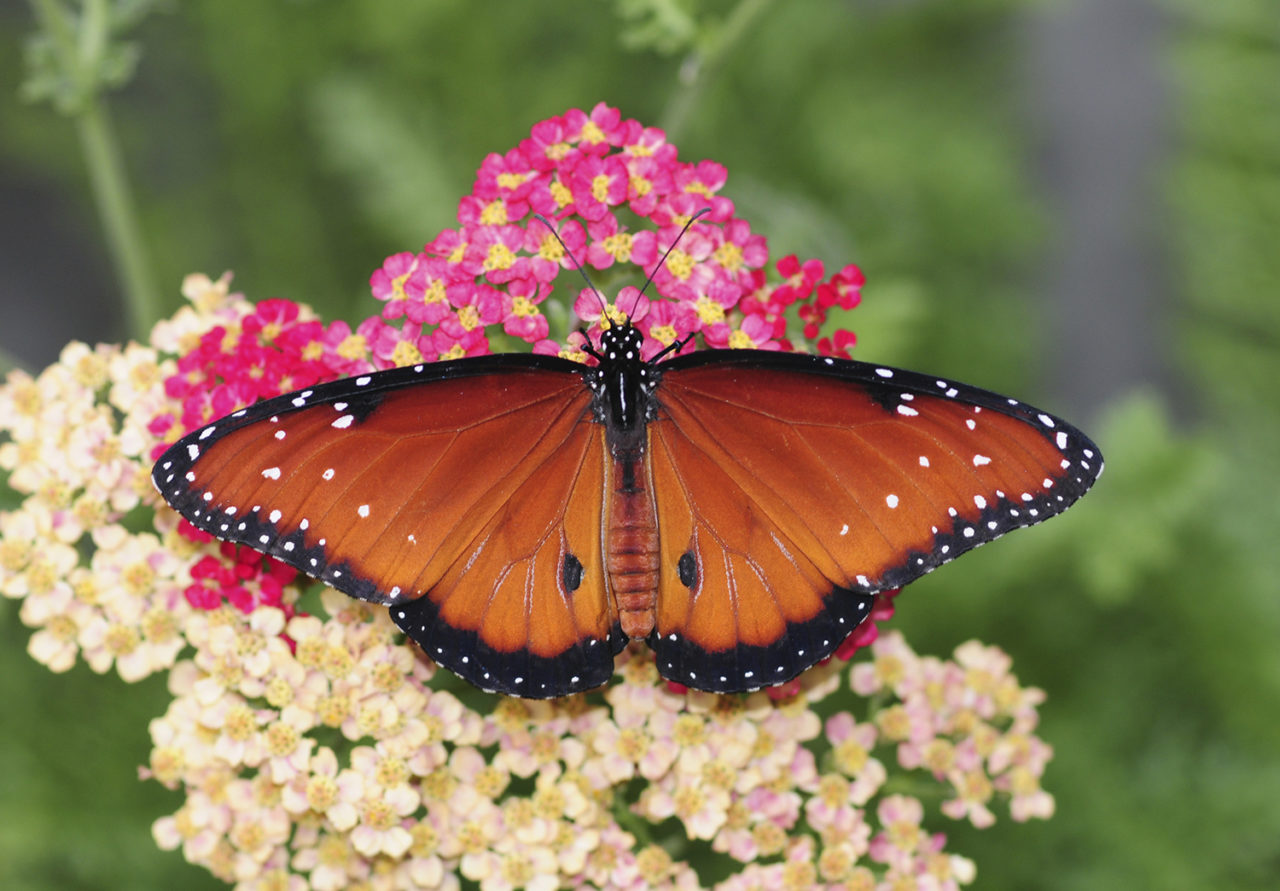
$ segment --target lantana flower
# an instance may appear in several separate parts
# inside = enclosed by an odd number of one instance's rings
[[[854,265],[827,276],[824,263],[787,256],[771,264],[766,239],[736,214],[725,167],[712,161],[685,162],[664,135],[602,104],[541,121],[517,147],[486,157],[452,228],[417,250],[393,253],[370,277],[376,313],[355,322],[321,320],[303,304],[277,298],[253,302],[231,291],[229,277],[188,276],[183,308],[154,327],[147,345],[73,345],[36,377],[14,371],[0,388],[0,463],[18,506],[0,513],[0,593],[20,602],[32,657],[59,673],[79,661],[128,681],[165,674],[173,700],[150,725],[153,749],[142,777],[183,793],[185,803],[153,825],[155,841],[238,888],[458,888],[464,878],[483,889],[674,888],[735,888],[949,888],[972,881],[974,864],[949,850],[938,826],[959,818],[986,828],[1006,805],[1014,821],[1051,815],[1054,801],[1039,783],[1053,750],[1035,735],[1042,692],[1020,686],[1002,652],[972,641],[948,659],[917,655],[900,634],[878,630],[894,614],[894,591],[879,596],[871,617],[827,661],[781,687],[732,697],[685,690],[660,679],[648,649],[620,653],[615,680],[601,691],[550,701],[503,699],[468,688],[406,644],[384,610],[324,588],[260,553],[213,540],[166,508],[148,484],[151,461],[186,431],[279,392],[381,368],[522,348],[584,361],[603,328],[629,318],[644,333],[646,357],[692,335],[687,345],[848,354],[856,341],[829,317],[858,305],[863,277]],[[582,289],[576,265],[592,269],[601,292]],[[933,796],[891,793],[900,777]]]

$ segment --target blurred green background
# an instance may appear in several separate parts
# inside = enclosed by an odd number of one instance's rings
[[[1007,649],[1022,680],[1048,690],[1042,734],[1058,751],[1044,782],[1059,801],[1054,820],[977,832],[939,821],[952,849],[977,860],[980,888],[1280,888],[1280,472],[1280,18],[1274,0],[738,0],[573,0],[552,4],[459,0],[190,0],[183,2],[0,2],[0,346],[10,361],[38,370],[70,339],[119,341],[132,333],[124,290],[97,215],[86,159],[104,109],[127,171],[146,251],[133,275],[172,311],[185,272],[231,270],[247,295],[309,301],[327,317],[356,321],[376,311],[366,279],[388,253],[417,249],[450,221],[484,154],[513,147],[536,120],[604,100],[646,123],[666,127],[685,161],[711,157],[729,166],[728,194],[778,257],[790,252],[861,265],[869,281],[854,317],[859,358],[918,367],[1010,393],[1064,414],[1090,432],[1106,452],[1108,471],[1093,494],[1061,520],[1010,537],[911,587],[894,621],[921,651],[942,655],[972,636]],[[149,754],[146,724],[167,699],[160,679],[132,687],[82,668],[55,677],[29,659],[14,603],[1,602],[0,887],[54,889],[215,887],[205,874],[154,848],[148,827],[180,798],[133,775]],[[118,35],[103,70],[120,88],[95,99],[49,65],[56,45],[35,41],[37,13],[84,7],[117,15]]]

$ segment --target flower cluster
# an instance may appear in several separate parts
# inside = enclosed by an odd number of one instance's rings
[[[935,789],[942,816],[988,826],[994,800],[1007,801],[1014,820],[1050,816],[1054,802],[1038,783],[1052,750],[1034,736],[1040,692],[1019,687],[1002,652],[971,642],[947,661],[915,655],[900,636],[876,631],[894,612],[889,595],[832,660],[775,690],[734,697],[687,691],[661,681],[647,648],[623,651],[614,683],[599,692],[544,703],[489,696],[460,683],[405,644],[385,611],[308,582],[274,560],[209,539],[163,506],[147,479],[155,455],[184,432],[261,398],[373,368],[487,352],[493,337],[584,360],[580,332],[551,339],[551,319],[575,316],[595,332],[624,314],[645,332],[648,355],[692,334],[705,345],[848,351],[853,335],[823,330],[829,309],[856,304],[862,276],[851,266],[827,279],[819,262],[785,258],[768,271],[766,246],[719,193],[726,171],[712,162],[682,163],[662,134],[599,106],[538,124],[520,147],[487,159],[453,229],[414,253],[391,256],[371,280],[383,311],[356,326],[322,321],[290,300],[247,301],[221,280],[192,275],[183,286],[190,304],[155,328],[149,346],[71,346],[37,378],[14,372],[0,388],[0,463],[20,504],[0,514],[0,593],[20,601],[32,657],[58,672],[82,660],[130,681],[163,671],[174,699],[151,727],[153,749],[145,775],[185,794],[184,805],[154,825],[155,839],[239,888],[459,888],[464,879],[487,891],[521,888],[699,888],[731,872],[716,888],[953,888],[972,880],[974,867],[925,826],[928,801],[891,792],[890,772]],[[634,277],[610,304],[590,290],[557,304],[550,285],[574,260]],[[710,208],[671,249],[683,227],[702,207]],[[651,275],[655,298],[642,297],[636,285]],[[846,660],[868,647],[873,657],[848,668]]]
[[[595,337],[602,323],[627,317],[644,333],[646,358],[692,334],[711,347],[794,349],[799,340],[815,341],[819,352],[847,356],[854,339],[848,331],[819,337],[831,308],[850,309],[859,303],[862,274],[852,264],[826,280],[822,261],[785,257],[775,266],[781,281],[768,280],[766,240],[735,214],[733,201],[719,194],[728,174],[714,161],[682,162],[662,131],[622,117],[617,110],[600,103],[589,114],[576,110],[533,126],[530,137],[505,154],[490,154],[481,165],[472,192],[459,203],[459,228],[444,231],[417,253],[397,253],[370,279],[374,296],[383,301],[385,326],[369,326],[379,367],[489,352],[486,328],[500,326],[509,338],[531,344],[534,351],[583,359],[581,333],[565,331],[560,341],[550,339],[550,322],[542,307],[559,272],[581,263],[600,274],[604,293],[583,289],[572,306],[577,318],[592,325],[587,334]],[[648,280],[660,299],[650,300],[635,286]],[[615,300],[607,302],[608,284],[620,284]],[[706,208],[707,213],[684,230],[694,216]]]

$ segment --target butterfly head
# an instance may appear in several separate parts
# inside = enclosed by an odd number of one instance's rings
[[[597,357],[601,363],[614,367],[643,364],[642,356],[643,336],[628,320],[621,324],[609,327],[602,332],[600,340],[600,347]]]

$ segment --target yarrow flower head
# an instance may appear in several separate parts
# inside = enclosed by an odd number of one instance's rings
[[[0,513],[0,593],[20,601],[33,658],[60,672],[79,661],[129,681],[164,672],[174,699],[150,727],[153,749],[144,776],[184,793],[184,804],[152,827],[156,841],[239,888],[458,888],[463,878],[487,891],[518,888],[699,888],[728,873],[716,888],[956,887],[973,879],[973,863],[946,850],[943,834],[923,827],[949,817],[988,827],[1003,801],[1016,821],[1051,815],[1054,801],[1038,782],[1053,751],[1034,735],[1041,692],[1020,687],[1001,651],[971,642],[948,660],[917,656],[901,636],[877,631],[894,613],[893,591],[879,596],[872,615],[831,659],[781,687],[735,697],[688,691],[660,679],[649,650],[624,650],[614,682],[601,691],[550,701],[504,700],[462,685],[406,644],[384,610],[299,578],[294,570],[255,551],[213,540],[164,507],[148,483],[151,461],[182,434],[263,398],[372,370],[521,348],[586,361],[602,330],[626,319],[642,331],[648,358],[673,345],[849,353],[854,336],[831,321],[858,303],[862,273],[788,256],[771,264],[765,239],[735,214],[722,164],[682,161],[664,134],[602,105],[539,122],[516,148],[486,157],[453,227],[423,247],[389,256],[369,281],[381,312],[355,324],[322,321],[302,304],[276,298],[254,303],[230,291],[230,278],[188,277],[185,307],[154,328],[148,346],[67,346],[58,362],[35,377],[15,371],[0,388],[0,463],[19,506]],[[906,774],[938,799],[889,793],[890,776]],[[607,299],[575,282],[578,261],[591,268]]]

